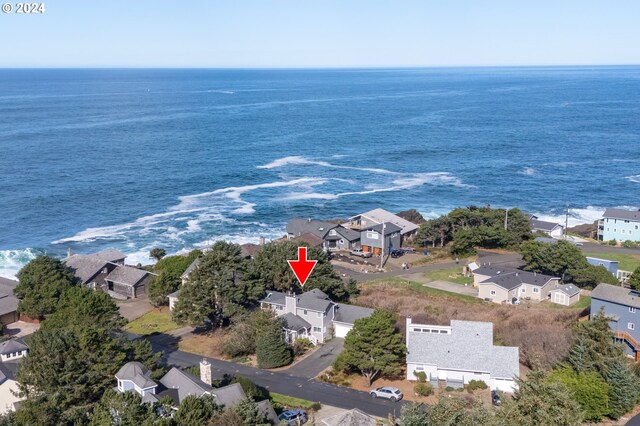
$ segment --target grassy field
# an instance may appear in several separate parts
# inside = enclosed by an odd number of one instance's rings
[[[471,303],[482,303],[481,299],[476,297],[450,292],[425,286],[421,283],[404,279],[393,277],[389,278],[385,278],[368,282],[362,285],[368,286],[373,285],[381,285],[381,284],[397,286],[398,288],[407,289],[426,295],[437,297],[441,299],[453,299]]]
[[[618,261],[619,263],[619,269],[629,271],[633,271],[640,266],[640,256],[636,255],[628,254],[623,254],[603,252],[586,252],[584,256],[595,257],[609,260]]]
[[[300,408],[306,409],[308,410],[313,408],[315,410],[319,409],[319,403],[289,396],[273,392],[269,392],[272,403],[281,407]]]
[[[140,335],[147,335],[155,332],[162,333],[179,328],[177,324],[171,320],[171,317],[168,308],[160,310],[153,310],[131,322],[125,326],[125,330]]]
[[[427,272],[423,275],[427,278],[433,281],[439,280],[451,282],[464,285],[465,284],[470,285],[474,282],[472,277],[465,277],[461,275],[462,266],[455,266],[455,267],[444,269]]]

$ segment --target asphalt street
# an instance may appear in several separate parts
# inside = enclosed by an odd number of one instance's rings
[[[344,387],[328,384],[317,380],[290,374],[286,371],[276,372],[263,370],[253,367],[210,358],[206,359],[211,363],[213,376],[219,378],[226,374],[237,374],[248,378],[258,385],[271,391],[324,404],[346,409],[357,408],[371,415],[386,418],[390,413],[398,417],[404,401],[394,403],[386,400],[374,399],[367,393]],[[197,365],[203,359],[201,356],[176,350],[171,345],[172,336],[158,335],[149,338],[155,351],[164,351],[164,358],[168,364],[182,368]]]

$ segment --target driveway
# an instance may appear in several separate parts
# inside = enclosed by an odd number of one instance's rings
[[[268,390],[286,395],[337,407],[347,409],[357,408],[371,415],[386,418],[390,413],[397,417],[400,413],[400,409],[406,403],[402,401],[394,403],[389,401],[371,398],[369,394],[349,388],[337,386],[304,377],[295,376],[285,371],[273,371],[263,370],[253,367],[210,358],[206,358],[211,364],[214,378],[220,378],[225,374],[237,374],[248,378],[258,385]],[[163,359],[167,364],[183,368],[199,364],[203,356],[175,350],[172,346],[164,346],[156,336],[151,336],[147,339],[152,343],[154,351],[165,351]]]
[[[313,352],[313,353],[289,368],[282,371],[293,376],[301,377],[310,379],[314,378],[324,370],[333,364],[333,363],[343,348],[344,343],[344,339],[340,338],[334,338],[323,345]]]
[[[134,299],[130,299],[122,301],[116,301],[116,303],[119,308],[120,313],[123,317],[129,321],[134,320],[149,312],[155,308],[150,304],[146,295],[139,298]]]

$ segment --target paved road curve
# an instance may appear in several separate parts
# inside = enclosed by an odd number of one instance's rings
[[[389,401],[371,398],[368,393],[329,384],[312,379],[292,375],[285,372],[275,372],[263,370],[257,368],[215,359],[206,358],[211,363],[213,376],[227,374],[238,374],[248,378],[258,385],[271,391],[345,409],[357,408],[372,415],[386,418],[389,413],[399,417],[400,409],[404,402],[393,403]],[[155,351],[165,351],[164,357],[168,365],[174,365],[182,368],[196,365],[202,360],[202,356],[175,350],[168,344],[172,336],[158,335],[149,338]]]

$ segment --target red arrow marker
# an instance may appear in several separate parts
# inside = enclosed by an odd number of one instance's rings
[[[286,260],[289,264],[300,284],[303,287],[317,263],[317,260],[307,260],[307,247],[298,247],[298,260]]]

